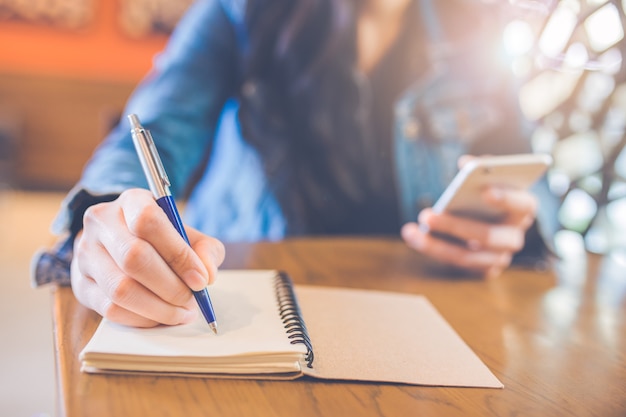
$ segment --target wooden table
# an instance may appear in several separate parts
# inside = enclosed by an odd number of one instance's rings
[[[626,416],[626,261],[616,257],[578,256],[558,264],[554,270],[542,272],[512,268],[499,279],[490,281],[442,278],[427,270],[422,259],[398,241],[389,239],[302,239],[278,243],[228,244],[224,268],[274,268],[288,270],[296,283],[370,288],[424,294],[503,383],[505,389],[448,388],[366,383],[325,382],[305,380],[283,382],[130,376],[89,375],[80,372],[77,356],[97,326],[100,317],[78,304],[69,288],[60,288],[54,291],[54,316],[60,416],[221,416],[410,416]]]

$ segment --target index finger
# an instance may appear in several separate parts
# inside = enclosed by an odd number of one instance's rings
[[[119,199],[123,207],[123,214],[128,228],[132,234],[149,243],[167,264],[171,270],[193,290],[198,291],[206,287],[209,280],[209,273],[199,257],[171,223],[166,214],[154,200],[150,194],[145,194],[140,197],[128,194],[122,194]],[[138,199],[149,199],[138,205]]]

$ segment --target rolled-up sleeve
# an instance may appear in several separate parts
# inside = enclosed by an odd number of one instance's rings
[[[55,248],[36,254],[33,264],[33,283],[38,284],[52,282],[68,283],[69,270],[59,274],[58,268],[67,268],[72,255],[71,250],[73,238],[82,227],[82,215],[90,205],[112,200],[126,189],[137,187],[147,188],[147,183],[133,145],[126,114],[137,114],[144,126],[151,132],[171,182],[171,189],[174,197],[182,197],[195,175],[209,159],[216,127],[223,106],[227,99],[236,93],[238,82],[238,47],[236,27],[228,2],[216,0],[197,0],[190,7],[173,32],[165,49],[155,57],[153,67],[137,87],[128,101],[118,125],[108,134],[87,163],[79,181],[66,197],[51,229],[62,239]]]

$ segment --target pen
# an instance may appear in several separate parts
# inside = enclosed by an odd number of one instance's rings
[[[189,240],[185,231],[173,197],[169,189],[170,183],[159,156],[156,147],[149,131],[143,128],[136,114],[129,114],[128,118],[130,122],[132,138],[151,191],[157,203],[165,212],[170,221],[185,241],[189,244]],[[202,312],[212,331],[217,335],[217,324],[212,304],[206,287],[202,291],[192,291],[192,292]]]

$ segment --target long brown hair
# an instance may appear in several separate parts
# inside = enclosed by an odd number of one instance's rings
[[[362,133],[357,114],[360,98],[353,71],[356,56],[355,47],[355,10],[351,0],[248,0],[245,22],[250,45],[244,60],[243,72],[245,83],[241,92],[239,117],[244,137],[260,152],[266,174],[288,221],[288,234],[324,232],[323,227],[317,224],[316,212],[338,213],[348,209],[346,189],[359,190],[348,183],[356,180],[345,174],[352,171],[347,164],[358,158],[351,143]],[[325,218],[326,224],[333,219]]]

